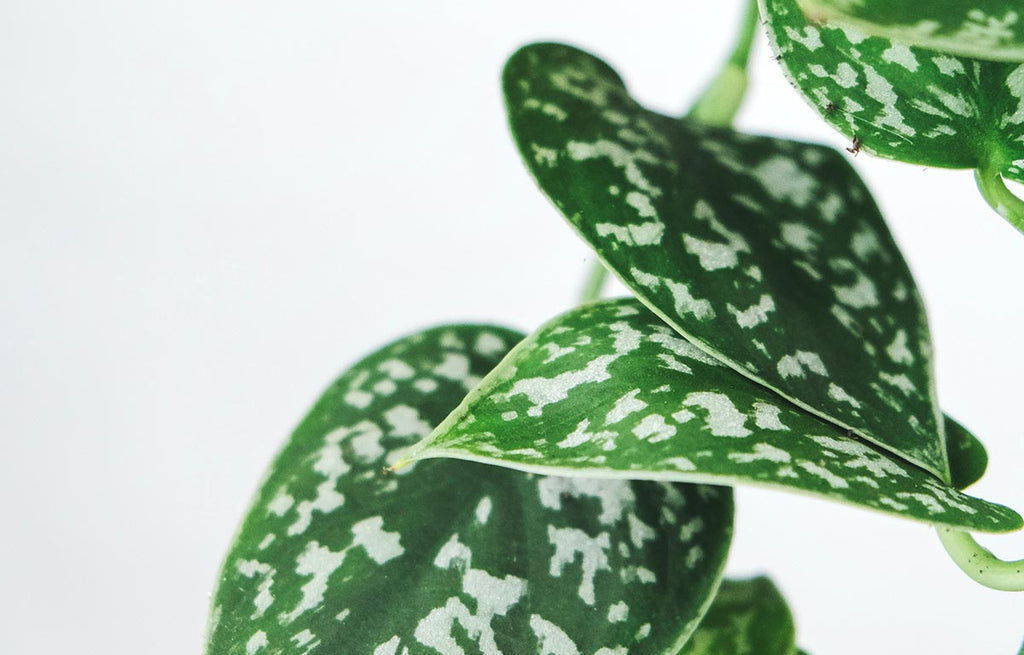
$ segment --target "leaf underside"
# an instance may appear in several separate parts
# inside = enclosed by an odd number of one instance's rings
[[[382,473],[396,452],[426,435],[521,336],[495,327],[453,326],[426,331],[394,343],[357,364],[325,392],[273,464],[227,557],[213,603],[207,653],[214,654],[298,653],[399,655],[413,653],[542,653],[573,654],[674,653],[696,625],[717,587],[731,534],[732,491],[719,487],[661,483],[543,477],[467,462],[431,460],[389,476]]]
[[[948,480],[942,421],[935,398],[927,323],[913,280],[864,184],[839,154],[825,147],[704,127],[648,111],[631,99],[617,74],[595,57],[565,45],[539,44],[520,49],[505,66],[504,85],[511,126],[522,155],[538,183],[583,238],[636,296],[689,340],[737,370],[805,408]]]
[[[1024,180],[1024,64],[981,61],[906,45],[867,35],[855,28],[814,24],[806,18],[794,0],[761,0],[769,40],[785,73],[824,120],[852,140],[855,135],[860,148],[879,156],[917,164],[946,168],[983,168],[1000,171],[1008,179]]]
[[[964,495],[923,470],[901,460],[796,407],[705,354],[677,334],[634,298],[593,303],[556,318],[520,344],[429,438],[410,451],[409,458],[457,457],[546,474],[755,485],[801,492],[918,521],[984,532],[1013,531],[1021,526],[1021,517],[1008,508]]]
[[[741,653],[756,653],[760,655],[792,655],[796,652],[794,623],[790,610],[780,592],[768,578],[760,576],[743,580],[725,579],[711,606],[698,627],[679,655],[737,655]]]
[[[849,25],[872,35],[920,47],[962,56],[1000,61],[1024,61],[1024,10],[1019,0],[887,0],[799,0],[800,7],[813,22],[832,22]]]

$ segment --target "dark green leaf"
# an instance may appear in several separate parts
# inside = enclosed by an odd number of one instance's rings
[[[876,155],[908,162],[947,168],[981,168],[1001,171],[1006,177],[1024,181],[1024,64],[995,63],[953,56],[869,36],[854,28],[811,24],[793,0],[762,0],[769,38],[787,75],[823,118],[852,140],[855,135],[860,148]]]
[[[828,21],[852,26],[869,34],[908,44],[967,57],[1005,61],[1024,61],[1024,8],[1018,0],[798,0],[806,15],[814,22]]]
[[[768,578],[761,576],[743,580],[724,580],[711,606],[698,628],[682,650],[680,655],[791,655],[796,653],[794,621],[785,600],[779,591]]]
[[[965,495],[929,474],[796,407],[694,347],[633,298],[594,303],[556,318],[520,344],[426,440],[412,449],[406,458],[451,457],[482,461],[544,474],[758,485],[806,493],[928,523],[984,532],[1010,531],[1021,527],[1021,517],[1010,509]]]
[[[381,472],[396,451],[423,437],[506,352],[521,335],[494,327],[454,326],[427,331],[396,342],[357,364],[325,392],[275,461],[227,557],[213,604],[208,654],[286,653],[394,655],[414,653],[537,653],[622,655],[627,652],[675,653],[699,620],[719,579],[731,532],[731,490],[715,487],[540,477],[468,462],[432,461],[387,476]]]
[[[504,84],[511,125],[524,158],[540,184],[581,236],[644,303],[705,352],[803,407],[948,480],[943,428],[935,399],[927,324],[913,280],[864,184],[838,153],[823,147],[708,128],[647,111],[629,97],[619,77],[600,60],[568,46],[543,44],[521,49],[506,65]]]
[[[979,480],[984,474],[987,467],[988,459],[987,452],[979,440],[963,426],[953,419],[947,416],[945,421],[947,437],[952,484],[956,489],[965,489]]]

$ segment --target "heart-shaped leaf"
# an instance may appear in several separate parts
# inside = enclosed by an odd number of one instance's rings
[[[870,34],[907,44],[968,57],[1001,61],[1024,61],[1024,6],[1017,0],[800,0],[800,6],[813,22],[832,22],[849,25]]]
[[[948,480],[942,422],[935,398],[927,322],[912,278],[864,184],[838,153],[824,147],[707,128],[647,111],[629,97],[619,77],[602,61],[569,46],[542,43],[519,50],[505,66],[504,85],[512,129],[525,160],[544,191],[603,260],[646,305],[704,351],[802,407]]]
[[[767,577],[760,576],[744,580],[725,579],[712,604],[698,627],[679,655],[740,655],[746,653],[762,655],[792,655],[796,653],[794,621],[785,600],[772,582]]]
[[[1008,179],[1024,180],[1024,64],[988,62],[954,56],[869,36],[854,28],[810,23],[793,0],[762,0],[769,39],[787,76],[827,122],[851,139],[856,138],[856,147],[886,158],[937,167],[983,169],[1002,172]],[[974,3],[956,3],[966,9]],[[919,2],[923,8],[931,3]]]
[[[306,653],[319,654],[499,653],[618,654],[628,652],[675,653],[698,622],[719,581],[731,532],[732,492],[726,488],[660,483],[542,477],[466,462],[428,461],[400,474],[382,474],[396,451],[423,437],[506,352],[521,335],[494,327],[456,326],[435,329],[398,341],[357,364],[325,392],[275,461],[231,549],[213,602],[208,654]]]
[[[756,485],[803,492],[932,524],[985,532],[1013,531],[1021,526],[1021,517],[1007,508],[965,495],[925,472],[796,407],[704,353],[678,335],[634,298],[593,303],[558,317],[522,342],[428,438],[410,450],[406,458],[452,457],[492,463],[544,474]]]

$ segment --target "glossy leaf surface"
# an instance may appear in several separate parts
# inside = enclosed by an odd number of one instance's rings
[[[307,653],[317,654],[500,653],[675,653],[708,604],[718,582],[731,532],[732,492],[724,488],[660,483],[542,477],[466,462],[432,460],[388,476],[381,473],[396,451],[425,436],[521,336],[498,327],[456,326],[430,330],[396,342],[357,364],[325,392],[275,461],[228,556],[215,597],[207,652],[212,654]]]
[[[908,44],[967,57],[1005,61],[1024,61],[1024,5],[1016,0],[801,0],[799,4],[811,21],[844,24],[857,28],[869,34]]]
[[[632,100],[615,72],[595,57],[568,46],[540,43],[517,52],[505,67],[504,86],[512,129],[524,158],[540,185],[583,238],[640,299],[679,332],[721,361],[805,408],[948,480],[944,441],[934,390],[928,329],[914,282],[863,182],[837,152],[824,147],[703,127],[648,111]]]
[[[795,628],[792,615],[781,593],[768,578],[761,576],[743,580],[725,579],[715,599],[698,628],[682,650],[680,655],[740,655],[744,654],[773,655],[794,655],[797,651],[795,643]]]
[[[978,439],[962,425],[948,416],[945,421],[951,474],[951,484],[958,489],[964,489],[978,481],[984,474],[987,468],[988,456],[984,447]]]
[[[1021,527],[1021,518],[1010,509],[965,495],[925,472],[788,403],[694,347],[633,298],[591,304],[556,318],[520,344],[426,440],[412,449],[407,458],[456,457],[548,474],[756,485],[801,492],[910,519],[985,532],[1009,531]]]
[[[761,0],[769,38],[786,74],[823,118],[869,153],[902,161],[946,168],[983,168],[1000,171],[1009,179],[1024,180],[1024,64],[978,61],[896,43],[880,37],[871,37],[853,28],[811,24],[793,0]]]

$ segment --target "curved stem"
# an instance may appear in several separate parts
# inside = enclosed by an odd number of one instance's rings
[[[586,281],[581,294],[581,303],[587,303],[595,301],[599,299],[605,282],[607,277],[607,270],[600,260],[596,260]]]
[[[981,194],[993,209],[1020,231],[1024,233],[1024,201],[1011,192],[1007,187],[999,170],[992,167],[975,170],[975,178]]]
[[[687,114],[687,118],[710,125],[730,126],[744,98],[748,81],[747,69],[752,47],[752,43],[759,17],[759,12],[756,0],[747,0],[743,21],[733,50],[725,64],[694,104]]]
[[[937,533],[950,558],[970,577],[983,586],[1002,591],[1024,591],[1024,560],[1008,562],[998,558],[980,544],[968,533],[945,527],[938,527]]]

